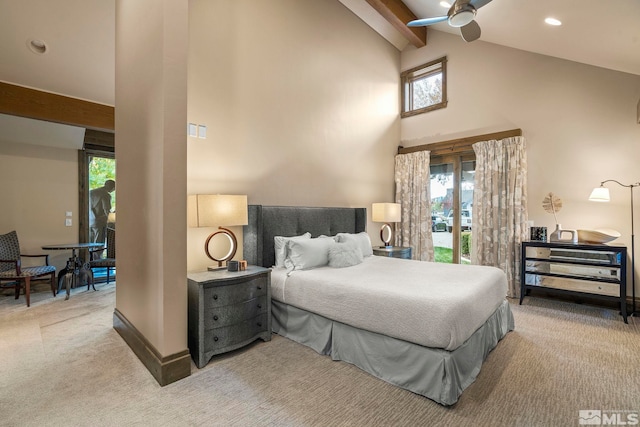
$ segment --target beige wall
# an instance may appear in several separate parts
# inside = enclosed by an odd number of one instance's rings
[[[0,142],[0,198],[2,205],[0,216],[0,235],[16,229],[19,238],[22,252],[28,254],[36,254],[49,253],[50,263],[60,269],[65,266],[70,253],[63,251],[42,251],[41,246],[48,244],[70,243],[78,240],[78,181],[77,150],[38,146],[21,143],[7,142]],[[73,225],[69,227],[65,226],[66,211],[71,211]]]
[[[636,123],[636,106],[640,97],[640,76],[613,71],[481,42],[465,43],[458,36],[432,31],[426,49],[407,48],[402,54],[402,69],[408,69],[432,59],[447,55],[449,103],[445,109],[404,119],[401,124],[401,138],[404,146],[409,146],[521,127],[527,142],[529,215],[536,225],[556,228],[553,216],[542,209],[542,199],[551,191],[563,199],[563,207],[557,217],[564,228],[587,229],[605,227],[619,230],[624,235],[613,243],[631,246],[629,190],[615,185],[609,185],[612,201],[606,205],[587,201],[592,189],[605,179],[615,179],[625,184],[638,182],[640,178],[640,125]],[[640,192],[636,188],[635,209],[635,223],[640,225]]]
[[[190,27],[188,121],[208,126],[207,139],[188,138],[188,193],[247,194],[249,203],[309,206],[345,206],[370,208],[372,202],[393,200],[393,158],[399,141],[398,90],[400,56],[398,51],[336,0],[259,1],[247,0],[190,0]],[[201,269],[211,264],[203,250],[204,239],[215,229],[188,229],[188,270]],[[380,244],[377,232],[379,225],[370,223],[368,228],[374,243]],[[235,227],[240,239],[242,227]]]
[[[188,0],[139,0],[134,2],[118,0],[116,6],[116,109],[115,114],[118,193],[118,285],[116,295],[116,308],[137,328],[162,356],[178,353],[187,349],[186,230],[186,150],[185,143],[188,22]]]

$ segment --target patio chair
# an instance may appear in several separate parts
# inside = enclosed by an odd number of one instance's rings
[[[30,307],[30,300],[31,280],[49,275],[51,288],[54,298],[56,295],[55,278],[56,268],[49,265],[49,254],[32,255],[21,254],[18,237],[16,231],[12,231],[8,233],[0,236],[0,288],[15,288],[15,299],[18,299],[23,285],[24,285],[27,307]],[[23,267],[21,261],[21,257],[37,257],[44,258],[45,265],[27,267]]]

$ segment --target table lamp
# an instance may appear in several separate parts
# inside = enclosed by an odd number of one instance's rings
[[[208,270],[214,270],[226,268],[222,263],[226,263],[234,257],[237,249],[237,241],[236,237],[232,231],[221,226],[236,226],[248,224],[247,195],[188,195],[188,225],[191,227],[213,227],[217,225],[219,231],[214,232],[207,237],[205,244],[205,253],[212,260],[218,262],[217,266],[208,267]],[[230,243],[230,248],[226,255],[218,259],[211,255],[209,249],[209,245],[212,238],[218,234],[222,234],[228,238]]]
[[[383,242],[385,247],[388,248],[392,247],[391,243],[393,239],[393,232],[390,223],[400,222],[401,218],[401,204],[397,203],[372,203],[372,222],[383,222],[384,224],[381,228],[380,233],[380,237]]]

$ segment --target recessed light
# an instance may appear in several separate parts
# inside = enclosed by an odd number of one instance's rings
[[[448,8],[452,7],[451,6],[451,4],[446,1],[442,1],[439,3],[441,7]]]
[[[562,25],[562,22],[559,20],[554,18],[548,17],[545,19],[545,23],[552,26],[558,26]]]
[[[34,53],[38,54],[42,54],[46,53],[47,49],[48,49],[47,44],[43,41],[39,39],[29,39],[31,40],[27,40],[27,45],[30,50]]]

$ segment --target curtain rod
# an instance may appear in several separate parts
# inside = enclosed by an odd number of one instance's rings
[[[400,154],[406,154],[419,151],[430,151],[436,154],[442,154],[445,152],[467,151],[472,150],[472,144],[482,141],[493,140],[498,140],[510,137],[518,136],[522,136],[522,129],[513,129],[505,131],[466,137],[416,146],[412,147],[407,147],[399,146],[397,153]]]

